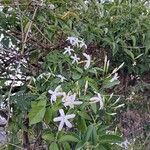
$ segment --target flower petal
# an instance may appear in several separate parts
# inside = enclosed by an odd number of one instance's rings
[[[71,119],[75,117],[75,114],[68,114],[70,115],[66,115],[65,118],[67,119]]]
[[[50,94],[51,94],[55,93],[51,90],[48,90],[49,95]]]
[[[71,128],[72,126],[72,124],[67,120],[65,120],[65,123],[67,127]]]
[[[74,103],[72,104],[76,105],[80,105],[84,102],[78,101],[74,101]]]
[[[65,122],[63,121],[65,120],[62,120],[59,125],[58,130],[59,131],[61,131],[63,127]]]
[[[61,87],[61,85],[60,85],[56,87],[55,92],[56,92],[60,91]]]
[[[57,117],[52,120],[55,122],[57,122],[62,120],[62,117]]]
[[[59,109],[59,112],[62,117],[66,116],[65,115],[64,110],[63,109]]]
[[[89,99],[91,100],[89,101],[99,101],[99,97],[93,97]]]

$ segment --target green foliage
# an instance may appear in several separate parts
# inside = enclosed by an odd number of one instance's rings
[[[46,109],[46,98],[47,100],[46,96],[42,95],[40,95],[40,98],[39,96],[38,101],[33,101],[31,104],[31,111],[29,113],[29,117],[30,125],[35,124],[42,121],[44,117]]]
[[[119,70],[128,71],[128,73],[141,74],[149,70],[150,58],[150,11],[143,1],[114,0],[114,2],[108,2],[100,3],[95,0],[89,0],[88,5],[82,0],[77,1],[61,0],[47,0],[42,3],[40,1],[34,2],[24,0],[15,4],[12,0],[3,0],[0,2],[3,6],[0,12],[0,29],[2,49],[4,52],[0,53],[0,69],[5,72],[0,72],[2,75],[0,83],[0,102],[2,101],[6,107],[6,111],[10,116],[8,126],[10,144],[8,149],[15,149],[14,147],[26,146],[28,139],[36,147],[36,143],[45,145],[51,150],[75,149],[80,150],[84,149],[99,150],[112,150],[122,139],[115,127],[116,115],[124,105],[118,95],[112,94],[108,91],[114,92],[114,87],[120,83],[115,73]],[[7,86],[4,82],[10,79],[12,81],[21,79],[15,75],[21,72],[23,77],[21,87],[14,86],[15,82]],[[78,37],[79,43],[73,45],[69,40],[66,40],[68,36]],[[101,47],[104,47],[104,54],[107,53],[110,60],[110,65],[108,60],[102,56],[99,59],[99,53],[101,54]],[[64,50],[69,45],[74,51],[72,55],[64,54]],[[118,66],[124,62],[124,66],[120,68],[114,73],[111,71],[113,66]],[[67,104],[67,95],[71,100],[75,98],[76,105]],[[74,53],[80,58],[79,62],[73,63],[72,57]],[[114,134],[109,134],[107,129],[115,130]],[[8,53],[13,54],[10,58],[9,62],[7,61]],[[91,60],[86,59],[83,53],[87,54]],[[67,120],[65,117],[70,115],[75,116]],[[86,69],[85,65],[89,60],[90,64]],[[104,63],[97,65],[101,59]],[[19,70],[16,74],[16,70],[20,64]],[[66,122],[71,122],[71,128]],[[81,43],[86,45],[81,47]],[[64,116],[61,115],[63,109]],[[14,70],[9,69],[13,66]],[[94,101],[90,100],[94,97]]]

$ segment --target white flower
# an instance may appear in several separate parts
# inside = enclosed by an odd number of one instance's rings
[[[88,2],[90,1],[86,0],[84,1],[85,5],[88,5],[90,3]]]
[[[127,139],[123,142],[119,143],[116,144],[125,149],[128,149],[129,145],[131,145],[131,144]]]
[[[60,75],[56,75],[56,77],[60,78],[60,82],[64,82],[64,80],[67,80],[65,77],[59,74]]]
[[[79,46],[79,44],[80,40],[76,37],[69,37],[68,36],[67,41],[69,41],[71,45],[75,46]]]
[[[135,66],[137,65],[137,62],[135,60],[132,65]]]
[[[69,37],[68,36],[67,41],[69,41],[72,46],[76,46],[80,48],[85,47],[87,50],[87,45],[85,43],[82,39],[80,40],[76,37]]]
[[[92,101],[89,103],[95,103],[99,102],[100,104],[100,109],[103,109],[104,107],[104,103],[103,99],[99,93],[97,93],[97,97],[93,97],[89,100]]]
[[[78,101],[76,99],[76,94],[74,93],[75,94],[71,94],[71,92],[68,92],[67,96],[66,94],[65,94],[62,100],[63,103],[64,101],[64,105],[65,107],[69,106],[70,108],[74,108],[74,105],[79,105],[83,103],[84,102]]]
[[[91,56],[85,53],[82,54],[86,57],[87,60],[83,61],[87,63],[85,65],[84,68],[87,69],[88,69],[90,65],[91,61]]]
[[[70,55],[72,54],[70,53],[75,51],[71,48],[70,47],[69,45],[68,47],[63,48],[66,50],[62,53],[64,54],[68,53]]]
[[[110,2],[114,2],[114,0],[101,0],[101,3]]]
[[[67,127],[71,128],[72,126],[72,124],[67,120],[70,119],[71,119],[75,117],[75,114],[73,114],[65,115],[64,111],[65,110],[61,109],[59,110],[60,116],[53,119],[54,122],[56,122],[60,121],[59,128],[58,126],[58,131],[61,131],[64,125],[64,123]]]
[[[80,42],[79,46],[80,48],[85,47],[83,48],[87,49],[87,46],[83,40],[81,41]]]
[[[119,78],[118,73],[115,73],[113,77],[110,81],[111,82],[113,82]]]
[[[4,117],[0,116],[0,125],[4,125],[8,122],[7,121]]]
[[[55,5],[51,4],[49,4],[48,7],[50,10],[54,10],[55,9]]]
[[[49,72],[45,72],[41,74],[37,77],[37,80],[41,79],[45,77],[49,78],[50,76],[54,76],[55,78],[55,75]]]
[[[73,65],[76,61],[77,65],[79,60],[80,60],[79,56],[78,58],[76,54],[73,54],[75,55],[70,57],[73,59],[72,63]]]
[[[56,101],[57,97],[62,96],[65,94],[62,92],[60,92],[61,88],[61,85],[59,85],[59,87],[58,85],[54,91],[50,90],[49,89],[48,93],[51,94],[51,99],[50,97],[51,104]]]

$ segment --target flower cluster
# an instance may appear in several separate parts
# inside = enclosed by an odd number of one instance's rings
[[[68,54],[72,60],[72,64],[77,63],[75,64],[79,64],[80,58],[75,53],[74,49],[69,46],[64,48],[65,52],[64,50],[63,54]],[[67,42],[68,40],[70,44],[74,47],[76,46],[78,48],[83,48],[87,49],[87,45],[85,44],[84,40],[80,40],[76,37],[68,37],[67,40]],[[80,61],[85,63],[84,69],[88,69],[90,67],[91,61],[91,56],[85,53],[83,53],[83,56],[87,59],[83,61]]]
[[[60,79],[60,82],[65,82],[63,81],[67,80],[65,77],[60,74],[56,74],[56,75],[52,73],[48,72],[46,72],[41,74],[40,74],[37,79],[39,80],[43,78],[46,78],[47,79],[52,76]]]
[[[62,91],[61,85],[60,85],[56,87],[54,91],[50,90],[47,92],[51,95],[50,97],[50,101],[52,105],[54,101],[55,103],[57,99],[57,97],[61,97],[62,104],[66,107],[74,108],[75,105],[80,105],[84,102],[76,100],[76,93],[72,94],[71,91],[67,93]],[[60,116],[53,119],[54,123],[55,122],[61,121],[60,122],[58,130],[61,131],[64,125],[65,125],[70,128],[72,127],[72,124],[67,120],[75,117],[75,114],[71,114],[65,115],[64,110],[62,109],[59,110]]]
[[[76,106],[74,105],[80,105],[84,102],[80,101],[79,102],[76,98],[76,93],[71,94],[73,93],[70,91],[67,93],[62,91],[62,89],[60,85],[56,87],[54,91],[50,90],[47,92],[51,95],[50,97],[50,101],[52,105],[54,101],[55,103],[57,99],[57,97],[61,97],[62,104],[67,108],[68,107],[72,109]],[[75,117],[75,114],[73,114],[65,115],[64,111],[65,110],[61,109],[59,110],[60,116],[53,119],[54,122],[60,121],[59,127],[58,129],[59,131],[62,130],[63,126],[65,125],[70,128],[72,127],[72,124],[67,120]],[[98,95],[91,98],[90,99],[90,104],[99,102],[100,106],[100,109],[103,109],[104,105],[104,98],[99,94],[101,93],[95,93]]]
[[[74,109],[74,107],[82,104],[83,102],[76,99],[77,94],[70,91],[68,92],[67,93],[62,90],[61,85],[59,85],[53,90],[50,89],[48,92],[50,95],[50,100],[51,104],[55,103],[57,100],[58,97],[61,101],[61,102],[65,109]],[[65,47],[64,50],[66,50],[62,53],[65,55],[67,54],[72,60],[72,64],[78,64],[82,62],[85,62],[84,69],[88,69],[90,67],[91,61],[91,56],[85,53],[83,53],[83,56],[87,59],[80,62],[79,63],[80,59],[75,52],[74,48],[76,47],[79,48],[83,48],[81,47],[87,48],[87,47],[83,40],[80,40],[76,37],[68,37],[67,40],[68,41],[70,42],[71,46]],[[58,131],[61,131],[64,126],[65,125],[70,128],[73,126],[69,120],[69,119],[73,119],[76,115],[74,113],[70,114],[65,114],[64,109],[62,108],[60,109],[59,110],[60,116],[54,118],[53,121],[56,122],[60,122],[58,129]],[[104,96],[97,92],[95,92],[95,96],[89,98],[89,104],[98,103],[99,109],[104,109],[104,105],[105,101]],[[115,72],[119,71],[117,67],[112,73],[113,77],[110,80],[110,82],[112,82],[118,79],[118,74]],[[60,78],[60,82],[63,82],[64,80],[68,80],[66,78],[59,74],[60,75],[49,74],[45,74],[48,75],[52,75],[55,77]],[[107,57],[105,57],[104,68],[105,71],[107,72],[109,65],[109,60],[107,60]],[[84,93],[85,95],[88,87],[88,80],[85,85]],[[111,94],[110,99],[112,98],[113,94]],[[119,68],[122,67],[123,64],[119,66]]]

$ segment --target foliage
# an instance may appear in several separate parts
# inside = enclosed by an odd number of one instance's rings
[[[114,92],[114,87],[120,83],[117,71],[121,70],[125,72],[143,75],[149,69],[150,57],[149,53],[150,47],[149,43],[150,39],[150,15],[149,10],[144,1],[131,1],[119,0],[100,2],[96,0],[90,0],[86,2],[82,0],[75,1],[63,0],[59,1],[53,0],[38,1],[24,0],[15,2],[11,0],[2,0],[0,10],[0,32],[1,36],[0,67],[0,101],[2,105],[0,113],[7,121],[6,128],[9,138],[3,149],[9,150],[18,148],[29,149],[48,148],[49,150],[74,149],[80,149],[109,150],[119,146],[122,141],[120,130],[116,126],[117,118],[116,114],[121,112],[121,109],[124,105],[121,100],[120,96],[110,92]],[[104,56],[98,57],[102,47],[104,48]],[[114,66],[116,67],[113,71]]]

